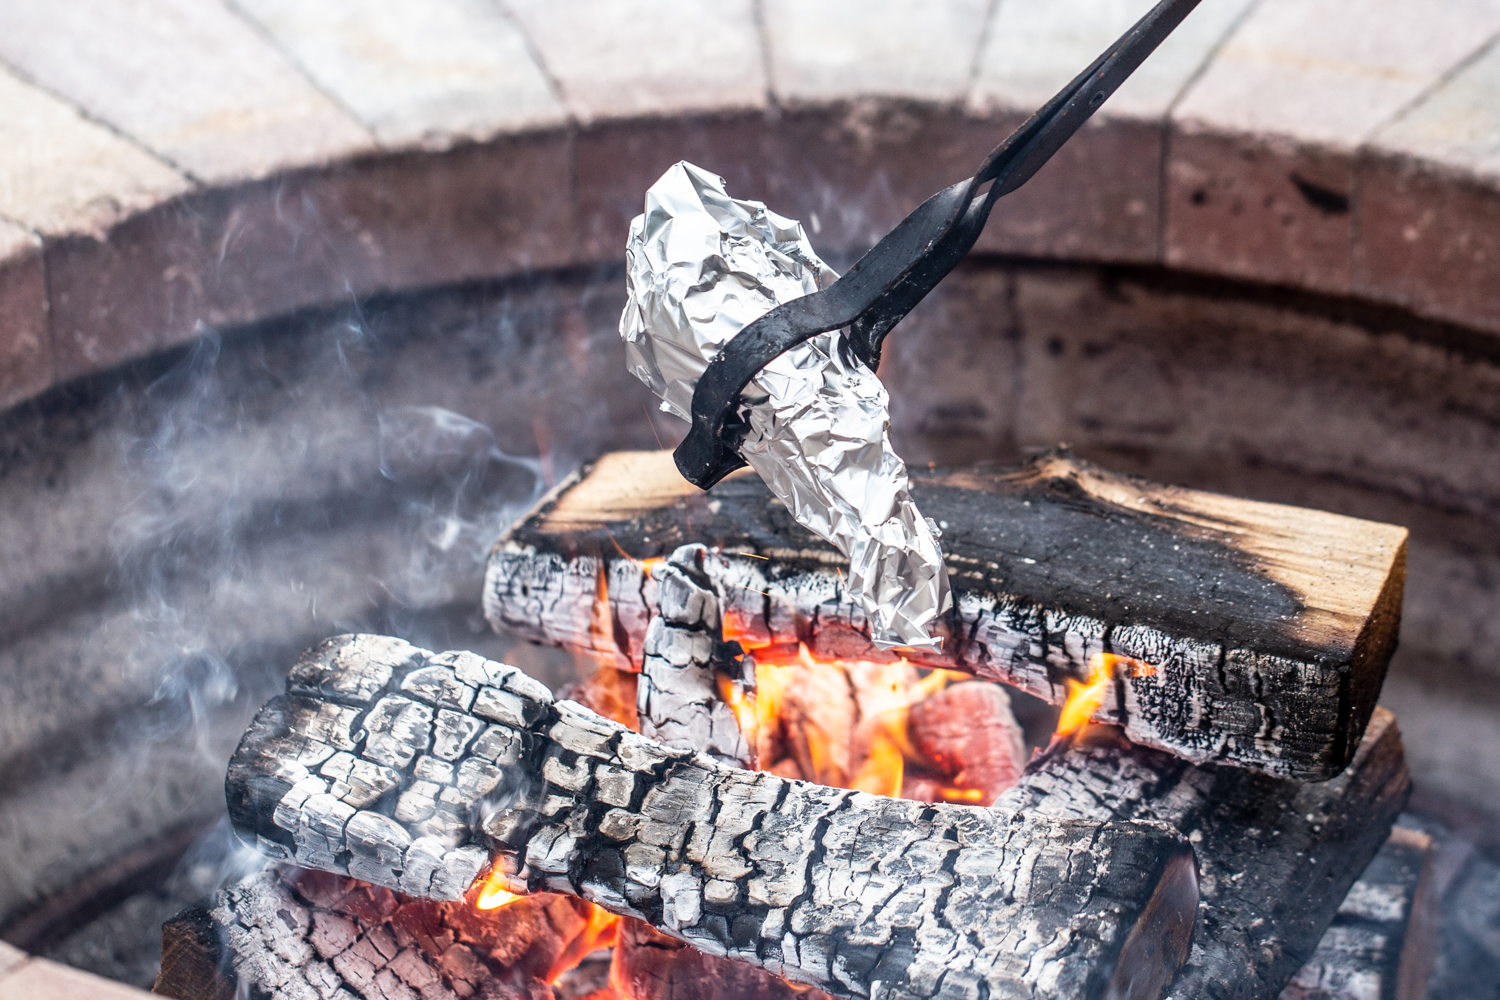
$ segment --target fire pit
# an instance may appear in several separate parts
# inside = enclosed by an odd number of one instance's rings
[[[680,155],[725,171],[735,194],[778,200],[810,222],[840,265],[932,188],[957,176],[1031,94],[998,54],[972,80],[912,82],[890,101],[815,69],[811,27],[771,3],[764,26],[779,111],[767,118],[761,85],[729,91],[677,84],[632,107],[629,88],[589,85],[579,64],[594,36],[527,10],[520,19],[570,101],[524,124],[462,132],[451,148],[426,150],[329,131],[343,145],[226,170],[185,155],[75,81],[53,78],[38,48],[11,86],[48,122],[66,97],[190,171],[193,181],[136,149],[87,211],[7,192],[3,290],[7,337],[4,491],[5,725],[0,937],[144,984],[155,970],[125,939],[150,942],[160,921],[213,888],[232,867],[208,842],[178,861],[218,817],[223,764],[255,706],[280,689],[286,665],[321,637],[348,629],[399,634],[428,649],[472,649],[561,686],[578,679],[572,657],[490,635],[476,613],[484,548],[494,532],[582,461],[612,449],[674,445],[674,429],[641,411],[650,397],[619,370],[614,331],[622,279],[613,262],[643,187]],[[921,308],[886,351],[898,446],[912,464],[960,465],[1068,442],[1079,456],[1155,479],[1346,513],[1412,528],[1402,639],[1382,699],[1399,717],[1421,816],[1480,850],[1451,858],[1454,944],[1433,982],[1461,982],[1463,956],[1486,956],[1483,884],[1494,877],[1492,804],[1497,707],[1487,675],[1500,647],[1494,629],[1495,312],[1482,265],[1490,188],[1420,158],[1462,165],[1470,147],[1431,123],[1476,97],[1481,59],[1357,156],[1327,158],[1274,135],[1340,146],[1325,123],[1247,120],[1233,105],[1225,74],[1250,71],[1232,44],[1163,130],[1165,108],[1143,103],[1081,136],[1082,150],[1038,179],[1039,191],[994,224],[984,249]],[[1381,57],[1434,81],[1470,54],[1436,52],[1418,67],[1388,38]],[[1334,32],[1281,26],[1274,3],[1245,22],[1245,42]],[[1097,170],[1115,148],[1159,149],[1170,132],[1170,156],[1146,155],[1149,171]],[[1053,727],[1038,703],[1015,701],[1037,744]],[[76,116],[55,133],[109,145]],[[758,53],[749,14],[724,29]],[[958,112],[948,99],[972,91],[973,109]],[[215,330],[185,349],[200,319]]]

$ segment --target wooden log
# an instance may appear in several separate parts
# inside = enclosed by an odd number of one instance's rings
[[[179,958],[164,965],[152,992],[181,1000],[222,1000],[226,997],[272,995],[290,1000],[453,1000],[479,996],[493,1000],[556,1000],[547,980],[556,977],[558,960],[588,928],[587,905],[570,897],[542,894],[515,901],[497,910],[478,911],[469,900],[443,904],[411,899],[350,878],[289,868],[267,870],[217,894],[208,906],[186,910],[163,927],[164,954]]]
[[[609,983],[619,1000],[828,1000],[828,994],[814,988],[793,985],[754,966],[709,955],[655,930],[642,921],[624,918],[616,949]]]
[[[1368,722],[1397,636],[1405,559],[1405,529],[1341,516],[1175,488],[1108,472],[1055,452],[1014,471],[915,472],[911,492],[923,511],[945,525],[942,543],[955,595],[941,654],[910,654],[914,660],[1009,683],[1056,704],[1064,700],[1069,679],[1083,680],[1093,654],[1110,651],[1154,667],[1118,678],[1094,718],[1123,728],[1130,739],[1201,763],[1219,761],[1303,780],[1327,780],[1347,766]],[[841,583],[842,556],[797,524],[757,478],[738,474],[701,494],[678,476],[667,453],[613,453],[580,470],[499,540],[489,560],[484,593],[485,613],[496,630],[592,653],[625,669],[640,669],[649,623],[656,613],[659,560],[686,543],[703,542],[719,549],[702,567],[720,598],[726,635],[748,646],[801,641],[826,657],[877,657],[862,616]]]
[[[1426,895],[1433,888],[1432,839],[1428,834],[1398,826],[1348,893],[1312,956],[1282,992],[1280,1000],[1424,1000],[1427,994],[1427,980],[1434,963],[1436,921],[1425,919]]]
[[[459,899],[479,873],[473,857],[493,857],[498,876],[520,891],[569,893],[643,921],[712,955],[733,957],[840,996],[965,997],[982,988],[995,998],[1047,994],[1096,996],[1111,980],[1122,946],[1165,882],[1179,887],[1187,844],[1175,830],[1154,821],[1112,823],[891,799],[727,767],[707,755],[663,746],[570,702],[555,703],[545,688],[511,668],[466,653],[432,655],[382,636],[331,639],[300,660],[288,679],[288,693],[263,707],[231,760],[227,782],[230,813],[241,835],[283,860],[353,876],[420,897]]]
[[[1098,726],[1090,736],[1095,745],[1058,748],[1032,764],[1022,782],[1001,797],[996,806],[1100,822],[1142,818],[1167,823],[1182,831],[1195,846],[1201,873],[1201,897],[1192,955],[1167,996],[1176,1000],[1210,997],[1220,1000],[1270,1000],[1307,963],[1352,885],[1380,849],[1410,791],[1398,727],[1391,713],[1378,708],[1349,769],[1329,782],[1305,783],[1223,766],[1195,766],[1165,753],[1106,738],[1108,730]]]
[[[866,995],[878,978],[893,995],[965,995],[965,973],[984,974],[992,996],[1087,995],[1120,970],[1125,940],[1164,881],[1176,829],[1196,845],[1204,905],[1198,907],[1193,953],[1170,995],[1273,998],[1310,955],[1349,886],[1379,847],[1409,788],[1397,728],[1389,712],[1377,712],[1351,768],[1331,782],[1307,784],[1223,766],[1195,766],[1164,752],[1109,741],[1053,748],[992,809],[921,805],[727,768],[705,755],[663,747],[570,703],[554,703],[543,688],[512,669],[469,654],[429,654],[394,640],[369,636],[332,639],[298,662],[284,695],[263,708],[230,763],[230,812],[241,834],[283,859],[361,876],[415,894],[456,899],[472,883],[471,850],[491,857],[515,890],[570,892],[647,922],[714,955],[730,955],[843,996]],[[356,771],[345,761],[322,773],[344,741],[368,764],[401,768],[397,788],[378,797],[336,776]],[[968,918],[985,924],[972,955],[944,929]],[[396,700],[426,705],[431,723],[392,725]],[[1061,946],[1045,957],[1028,952],[1028,943],[1058,933]],[[441,804],[449,819],[406,806],[407,796]],[[433,756],[448,766],[449,783],[433,791]],[[1012,884],[1020,859],[1043,868]],[[890,970],[898,962],[910,984],[903,994]],[[938,949],[943,978],[933,981],[930,950]]]

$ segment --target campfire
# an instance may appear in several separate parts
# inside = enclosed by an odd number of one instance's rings
[[[159,992],[180,998],[236,995],[569,997],[980,996],[1190,997],[1232,982],[1243,996],[1274,997],[1308,960],[1352,885],[1382,846],[1409,788],[1395,719],[1373,705],[1394,639],[1405,533],[1385,525],[1175,489],[1113,475],[1056,453],[1013,472],[934,473],[913,481],[914,495],[943,520],[956,597],[939,651],[880,652],[841,586],[837,553],[796,526],[755,477],[731,477],[701,496],[673,481],[666,452],[610,455],[576,474],[497,542],[491,557],[484,607],[494,626],[574,649],[595,665],[591,676],[555,694],[515,669],[466,652],[431,653],[383,636],[342,636],[308,652],[247,733],[229,768],[230,812],[241,834],[282,863],[167,925]],[[1056,735],[1027,761],[1003,680],[1062,706]],[[1016,517],[1049,530],[1015,533]]]

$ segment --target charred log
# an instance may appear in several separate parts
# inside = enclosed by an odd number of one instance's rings
[[[1110,652],[1148,663],[1155,669],[1119,678],[1095,719],[1123,727],[1129,739],[1199,762],[1224,761],[1284,776],[1323,781],[1347,766],[1368,722],[1396,638],[1404,571],[1405,530],[1320,512],[1169,487],[1107,472],[1055,453],[1015,472],[916,473],[911,489],[922,510],[946,525],[942,544],[956,596],[941,655],[923,654],[920,661],[1011,684],[1057,704],[1065,697],[1067,679],[1084,679],[1093,653]],[[622,453],[604,457],[562,486],[500,540],[490,558],[484,599],[487,617],[498,630],[611,658],[622,669],[640,670],[651,620],[658,614],[658,561],[688,542],[708,542],[720,550],[701,567],[720,596],[725,623],[748,645],[804,641],[822,656],[876,657],[863,618],[841,583],[842,556],[799,526],[754,476],[731,477],[704,494],[680,480],[667,453]]]
[[[1314,953],[1283,991],[1280,1000],[1424,1000],[1435,956],[1435,921],[1424,910],[1431,902],[1425,897],[1432,887],[1432,837],[1418,831],[1397,827],[1346,897]]]
[[[378,1000],[459,1000],[477,996],[493,1000],[555,1000],[549,981],[557,976],[571,946],[588,930],[588,906],[577,899],[545,894],[524,898],[495,911],[477,911],[469,902],[443,903],[411,899],[350,878],[289,868],[264,872],[218,894],[208,907],[186,911],[164,927],[164,962],[153,992],[182,1000],[206,1000],[274,995],[292,1000],[323,998]]]
[[[997,806],[1099,822],[1148,819],[1176,826],[1195,846],[1201,874],[1201,899],[1192,955],[1168,995],[1173,998],[1273,998],[1309,959],[1352,885],[1383,845],[1410,789],[1398,727],[1391,713],[1378,708],[1352,764],[1340,777],[1324,783],[1304,783],[1222,766],[1195,766],[1162,752],[1105,739],[1108,731],[1094,730],[1092,747],[1072,747],[1040,758],[1018,786],[1000,798]]]
[[[554,703],[544,689],[512,669],[469,654],[430,654],[381,637],[345,637],[313,650],[291,673],[288,695],[265,706],[230,763],[230,811],[242,834],[283,859],[353,874],[418,895],[457,899],[474,879],[473,855],[489,857],[515,890],[573,893],[639,919],[714,956],[730,956],[843,996],[869,995],[878,979],[889,996],[957,996],[983,979],[994,996],[1095,995],[1116,972],[1129,935],[1171,882],[1172,827],[1195,845],[1205,905],[1198,908],[1193,953],[1171,994],[1273,998],[1309,956],[1354,878],[1376,852],[1408,789],[1398,732],[1390,714],[1378,712],[1350,769],[1334,781],[1309,785],[1228,767],[1196,766],[1158,751],[1120,744],[1058,747],[991,809],[925,805],[813,785],[726,767],[702,754],[664,747],[567,702]],[[380,796],[339,776],[358,771],[333,750],[343,742],[357,760],[396,771],[396,783]],[[1162,955],[1181,936],[1170,920],[1157,919]],[[1026,942],[1047,940],[1056,950],[1037,955]]]
[[[1111,974],[1121,945],[1152,897],[1182,837],[1161,823],[1084,821],[891,799],[727,767],[706,755],[662,746],[569,702],[554,703],[546,689],[513,669],[469,654],[430,654],[382,637],[347,637],[322,644],[291,671],[288,694],[263,707],[231,762],[228,785],[231,814],[241,834],[281,859],[357,877],[421,897],[459,899],[488,855],[515,890],[574,894],[657,927],[711,955],[733,957],[840,996],[966,997],[984,983],[991,996],[1098,995]]]

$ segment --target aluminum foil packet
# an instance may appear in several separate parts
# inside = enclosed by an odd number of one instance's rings
[[[749,428],[739,452],[801,523],[851,559],[847,587],[868,618],[877,646],[934,649],[941,643],[928,630],[953,603],[932,520],[922,517],[909,494],[906,467],[890,446],[887,391],[865,366],[843,361],[836,331],[819,335],[776,358],[745,388],[741,413]],[[690,421],[692,393],[707,364],[739,331],[777,305],[830,285],[838,275],[816,255],[800,223],[769,211],[763,203],[730,198],[722,178],[684,161],[669,169],[647,192],[644,213],[633,220],[626,249],[628,301],[619,325],[630,370],[662,398],[661,409]]]

